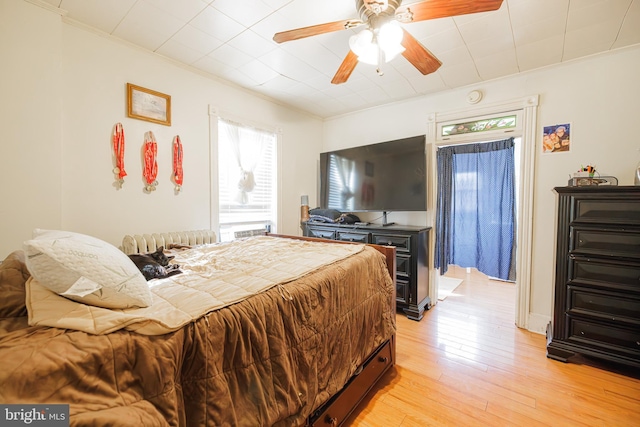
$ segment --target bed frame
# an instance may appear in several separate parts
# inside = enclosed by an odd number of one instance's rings
[[[306,426],[312,427],[327,426],[341,426],[387,371],[395,365],[396,357],[395,333],[392,337],[371,353],[342,390],[332,397],[323,405],[312,413],[307,419]],[[127,254],[136,253],[152,252],[161,246],[167,247],[171,244],[193,245],[207,243],[214,243],[216,239],[215,233],[209,230],[197,230],[193,231],[136,235],[129,235],[124,237],[121,249]],[[395,247],[367,244],[385,255],[388,270],[395,286],[396,280]],[[322,241],[334,243],[349,244],[354,243],[316,238],[266,233],[271,236],[311,241]],[[396,311],[395,298],[392,298],[392,313]]]

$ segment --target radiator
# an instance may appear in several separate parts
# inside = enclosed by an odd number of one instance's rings
[[[210,230],[196,230],[190,231],[159,233],[136,235],[127,235],[123,238],[121,250],[127,254],[154,252],[158,247],[163,246],[166,248],[170,244],[196,245],[212,243],[216,243],[216,235],[214,231]]]

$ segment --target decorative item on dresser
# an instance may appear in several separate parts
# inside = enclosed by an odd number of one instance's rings
[[[429,234],[431,227],[391,225],[393,226],[383,226],[365,223],[357,224],[339,224],[306,222],[304,226],[304,236],[336,240],[391,246],[396,247],[396,303],[398,308],[402,308],[408,318],[418,321],[422,319],[424,311],[431,308],[431,300],[428,295],[429,283],[428,260]]]
[[[554,189],[558,196],[556,268],[553,317],[547,331],[547,357],[565,362],[576,354],[602,359],[636,368],[640,368],[640,187],[631,186],[585,187],[559,187]]]

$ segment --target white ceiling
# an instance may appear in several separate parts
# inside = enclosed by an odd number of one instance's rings
[[[640,43],[640,0],[505,0],[497,11],[412,23],[402,25],[444,63],[437,72],[423,77],[402,55],[385,65],[383,77],[376,75],[375,66],[359,63],[347,83],[333,86],[330,82],[347,53],[349,37],[363,29],[345,30],[279,44],[272,40],[274,33],[302,27],[358,17],[352,0],[42,0],[62,10],[66,21],[76,21],[266,96],[323,118],[365,108],[515,74],[626,46]],[[417,1],[407,0],[404,7]]]

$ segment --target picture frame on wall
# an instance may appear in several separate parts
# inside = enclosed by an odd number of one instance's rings
[[[571,123],[564,123],[555,125],[543,126],[542,153],[549,153],[566,152],[570,151],[571,145],[570,133],[571,133]]]
[[[166,94],[149,89],[129,83],[127,83],[127,116],[133,118],[147,121],[168,126],[171,126],[171,96]]]

